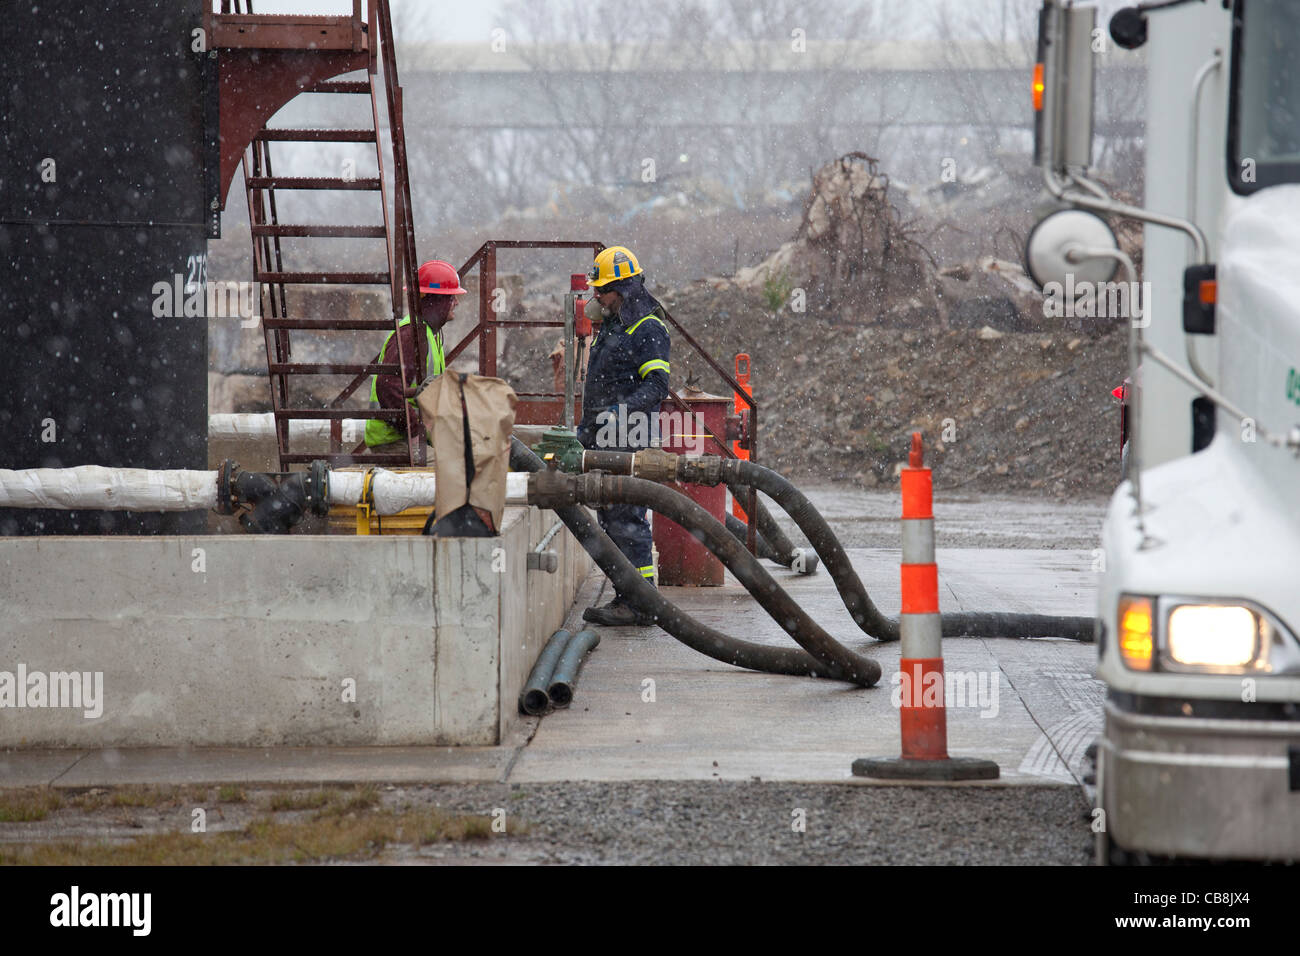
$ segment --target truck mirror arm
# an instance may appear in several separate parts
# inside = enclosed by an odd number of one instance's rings
[[[1196,263],[1208,264],[1208,244],[1204,234],[1194,223],[1182,218],[1166,215],[1128,204],[1097,194],[1100,190],[1091,183],[1086,186],[1093,195],[1086,195],[1076,191],[1067,191],[1072,183],[1062,182],[1048,165],[1043,167],[1045,185],[1052,196],[1068,204],[1098,212],[1127,217],[1178,230],[1187,234],[1194,244]],[[1073,177],[1075,186],[1087,182]]]

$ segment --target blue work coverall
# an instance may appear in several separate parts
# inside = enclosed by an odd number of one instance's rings
[[[669,334],[662,308],[635,279],[618,315],[606,317],[590,352],[583,398],[583,417],[578,429],[578,438],[585,448],[616,451],[632,451],[650,446],[662,401],[669,395]],[[598,508],[597,516],[601,527],[646,579],[653,578],[652,535],[645,507],[621,504]]]

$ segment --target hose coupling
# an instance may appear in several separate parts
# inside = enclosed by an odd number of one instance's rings
[[[679,456],[677,467],[677,479],[683,482],[715,487],[723,481],[723,466],[724,460],[719,456]]]
[[[577,504],[578,500],[574,480],[575,476],[558,471],[558,459],[549,454],[546,459],[547,468],[530,474],[528,480],[528,500],[530,504],[540,507],[554,509]]]
[[[680,456],[659,448],[648,448],[637,452],[633,455],[632,474],[636,477],[657,482],[670,482],[678,480]]]

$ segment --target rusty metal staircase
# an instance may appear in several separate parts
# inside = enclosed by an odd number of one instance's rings
[[[404,429],[405,409],[374,410],[349,403],[374,374],[400,375],[408,397],[425,376],[425,332],[416,307],[416,259],[402,109],[388,0],[353,0],[352,16],[255,15],[250,4],[223,0],[221,12],[211,14],[211,34],[220,66],[222,175],[227,190],[234,171],[226,169],[238,147],[248,205],[253,249],[253,275],[259,294],[280,468],[322,459],[337,464],[413,465],[425,463],[424,442],[409,435],[406,453],[373,454],[362,441],[345,449],[341,425],[347,418],[382,419]],[[374,143],[378,176],[277,176],[272,163],[272,144]],[[396,335],[399,363],[381,363],[382,354],[365,363],[294,362],[293,342],[337,340],[336,332],[367,333],[379,353],[378,332],[397,332],[399,322],[409,313],[416,343],[415,376],[409,379],[402,335]],[[277,196],[304,190],[372,193],[378,201],[383,223],[370,225],[282,222]],[[367,128],[275,128],[265,123],[285,103],[300,93],[369,97],[372,125]],[[388,286],[391,313],[373,318],[328,318],[295,316],[292,308],[302,296],[289,294],[289,286]],[[342,262],[337,270],[292,270],[282,239],[313,239],[314,261],[338,260],[336,239],[385,240],[385,271],[358,271]],[[329,453],[294,451],[291,424],[295,419],[328,422]],[[352,376],[329,402],[303,403],[304,388],[296,386],[307,376]],[[391,148],[384,150],[381,119],[388,122]],[[366,80],[331,79],[365,70]]]

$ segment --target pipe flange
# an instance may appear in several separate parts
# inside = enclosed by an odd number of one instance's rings
[[[218,470],[218,484],[215,511],[221,515],[232,515],[236,512],[238,505],[238,500],[234,487],[234,478],[239,469],[238,463],[231,459],[225,459]]]
[[[313,461],[304,480],[304,487],[306,498],[306,504],[311,513],[318,517],[328,516],[330,506],[329,493],[329,464],[323,460]]]

